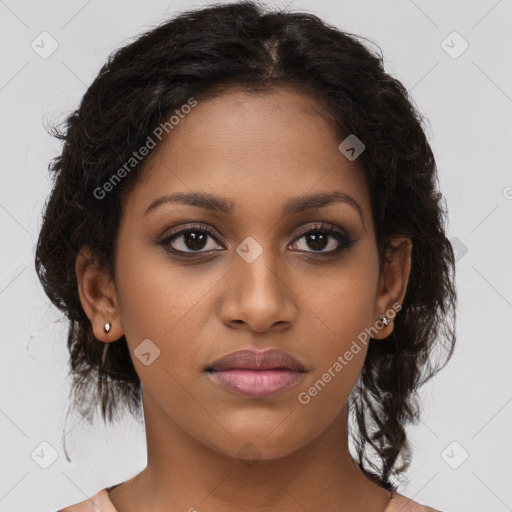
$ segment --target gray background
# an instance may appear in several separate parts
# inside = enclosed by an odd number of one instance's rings
[[[457,350],[448,366],[420,392],[424,410],[421,424],[408,430],[415,450],[413,464],[407,474],[409,481],[399,492],[444,511],[487,512],[512,510],[512,389],[511,377],[512,259],[512,184],[511,159],[512,76],[509,62],[512,51],[512,1],[322,1],[300,0],[275,3],[313,12],[336,26],[370,38],[382,48],[388,70],[403,82],[429,121],[428,134],[438,162],[441,189],[449,207],[449,235],[458,252],[457,283],[459,294]],[[1,73],[0,78],[0,139],[1,149],[0,232],[2,250],[0,265],[1,407],[0,411],[1,445],[0,511],[53,511],[91,496],[101,488],[128,479],[145,467],[146,453],[143,426],[128,418],[111,427],[78,423],[78,418],[66,417],[69,382],[67,374],[66,321],[42,292],[33,265],[33,248],[37,238],[42,209],[50,187],[47,163],[59,152],[59,143],[45,132],[43,123],[61,120],[74,108],[110,52],[137,34],[161,22],[179,10],[205,4],[201,2],[71,0],[65,2],[0,0]],[[30,47],[33,40],[42,47],[40,34],[46,30],[59,45],[55,52],[44,59]],[[452,58],[462,48],[460,39],[448,38],[450,57],[441,44],[455,30],[470,44],[462,55]],[[61,443],[62,429],[66,430],[71,463],[66,462]],[[50,443],[57,458],[50,466],[52,449],[42,442]],[[45,39],[44,49],[51,49],[51,39]]]

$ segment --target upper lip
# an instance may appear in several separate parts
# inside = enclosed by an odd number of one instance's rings
[[[264,351],[246,350],[240,350],[229,354],[217,360],[205,369],[207,370],[222,371],[237,369],[251,369],[256,370],[283,369],[304,372],[305,370],[302,364],[296,359],[289,354],[279,349],[269,349]]]

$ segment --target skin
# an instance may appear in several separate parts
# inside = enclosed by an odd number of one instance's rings
[[[115,281],[93,261],[86,247],[76,263],[80,299],[98,340],[109,344],[125,335],[141,382],[148,452],[147,468],[111,492],[110,499],[120,512],[185,510],[232,511],[338,511],[381,512],[389,504],[390,494],[363,474],[349,455],[347,433],[347,399],[361,371],[368,347],[362,343],[360,352],[305,406],[297,400],[299,392],[308,390],[365,329],[376,324],[380,314],[403,302],[410,270],[411,240],[398,237],[383,271],[379,271],[370,193],[357,160],[351,162],[338,150],[340,139],[315,100],[290,89],[276,89],[261,95],[234,89],[217,98],[199,102],[150,156],[140,180],[124,198],[115,267]],[[243,348],[257,349],[278,348],[290,353],[308,369],[297,384],[263,400],[238,396],[215,383],[203,369],[222,356]],[[210,225],[218,235],[216,240],[208,236],[195,259],[176,258],[157,242],[170,233],[168,228],[192,223]],[[165,203],[144,216],[144,211],[154,200],[168,193],[193,191],[222,196],[233,202],[233,213],[215,212],[187,204]],[[336,190],[352,196],[360,206],[363,218],[349,203],[340,202],[282,217],[283,203],[296,196]],[[340,244],[331,235],[322,249],[300,232],[321,222],[343,228],[355,244],[338,255],[321,257]],[[135,348],[147,338],[160,349],[160,355],[147,367],[134,354]],[[235,248],[250,235],[264,251],[251,263],[240,257]],[[172,242],[173,248],[191,253],[195,246],[178,237]],[[393,319],[374,336],[382,344],[393,329]],[[249,464],[239,452],[249,443],[256,460]],[[102,329],[107,320],[113,324],[109,334]]]

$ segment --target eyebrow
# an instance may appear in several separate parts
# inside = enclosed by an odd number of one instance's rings
[[[147,215],[161,205],[176,202],[194,206],[213,211],[219,211],[223,213],[232,213],[234,206],[234,202],[224,197],[217,196],[207,193],[192,192],[190,193],[177,193],[162,196],[156,199],[148,206],[143,215]],[[364,221],[362,209],[358,202],[351,196],[345,193],[338,191],[329,192],[306,195],[291,198],[284,206],[282,214],[286,216],[299,213],[309,209],[321,208],[336,202],[340,202],[348,204],[355,208],[358,212],[364,225]]]

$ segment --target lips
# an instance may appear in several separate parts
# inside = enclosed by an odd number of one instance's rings
[[[216,361],[205,369],[215,383],[232,393],[249,398],[264,398],[284,390],[294,385],[302,378],[306,371],[303,365],[289,354],[277,349],[270,349],[262,352],[247,350],[243,350],[232,353]]]
[[[230,354],[216,361],[205,370],[210,371],[245,370],[269,370],[280,369],[301,372],[305,371],[303,365],[289,354],[275,348],[260,352],[251,350],[241,350]]]

